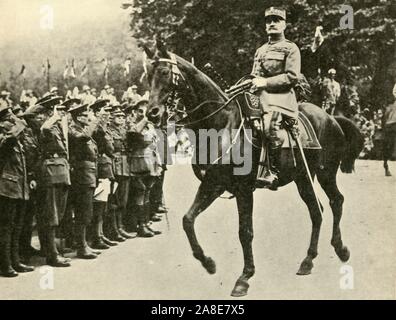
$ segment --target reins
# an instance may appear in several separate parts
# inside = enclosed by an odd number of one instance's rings
[[[188,88],[188,83],[179,68],[175,54],[170,53],[170,59],[164,58],[160,58],[152,63],[161,62],[165,62],[171,64],[172,82],[173,90],[166,95],[161,101],[167,99],[166,106],[169,111],[174,112],[184,113],[187,115],[174,123],[176,126],[185,127],[191,126],[199,123],[212,117],[229,106],[235,99],[244,92],[239,92],[230,97],[228,97],[221,92],[222,96],[226,99],[226,102],[214,100],[207,100],[199,104],[190,111],[185,111],[179,110],[175,104],[180,78],[183,80]],[[242,129],[244,129],[245,135],[248,141],[254,146],[253,142],[249,140],[246,134],[245,121],[241,107],[236,100],[238,110],[241,118],[241,122],[236,133],[232,139],[230,144],[225,153],[212,162],[211,165],[216,164],[226,155],[231,151],[241,133]],[[209,114],[199,119],[188,122],[183,122],[199,110],[204,106],[209,104],[217,104],[221,106]],[[168,119],[173,117],[171,115]]]

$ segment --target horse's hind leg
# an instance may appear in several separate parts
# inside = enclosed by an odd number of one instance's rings
[[[325,172],[318,173],[318,180],[329,199],[331,208],[333,213],[333,231],[332,236],[331,243],[334,248],[337,255],[341,261],[345,262],[349,260],[350,253],[347,247],[343,245],[342,237],[341,236],[340,223],[343,211],[343,207],[344,197],[339,190],[337,186],[336,179],[336,174],[338,166],[336,170],[329,170]]]
[[[197,239],[194,226],[195,220],[201,212],[202,212],[213,203],[213,201],[221,195],[224,191],[223,187],[217,186],[212,186],[203,183],[200,186],[197,194],[191,207],[187,213],[183,218],[183,227],[188,239],[195,258],[200,261],[209,274],[214,274],[216,271],[216,266],[214,261],[209,257],[205,256],[204,252]]]
[[[321,209],[319,210],[317,202],[314,191],[307,177],[305,176],[300,176],[295,179],[295,182],[298,188],[299,193],[301,197],[307,205],[312,223],[312,228],[310,244],[306,257],[301,264],[299,269],[296,275],[306,275],[310,274],[313,267],[313,260],[317,257],[318,253],[318,243],[322,219],[321,211],[323,206],[320,203]]]
[[[239,238],[242,246],[244,258],[244,267],[242,275],[238,279],[231,294],[232,296],[237,297],[245,296],[247,293],[249,287],[248,280],[254,275],[255,271],[252,248],[253,232],[252,209],[253,211],[253,193],[248,186],[242,193],[236,195],[239,217]]]

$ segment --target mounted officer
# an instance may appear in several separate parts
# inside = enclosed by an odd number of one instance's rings
[[[286,11],[280,8],[271,7],[265,11],[266,31],[269,37],[269,41],[257,50],[254,59],[252,74],[255,78],[252,81],[252,86],[251,91],[260,96],[260,104],[262,108],[271,108],[262,111],[268,112],[272,111],[271,121],[269,126],[270,166],[266,172],[263,172],[263,164],[260,160],[256,187],[267,187],[276,190],[278,185],[278,175],[280,163],[281,146],[282,142],[278,134],[282,120],[289,119],[297,119],[298,115],[298,107],[294,91],[293,89],[297,83],[301,68],[301,58],[300,51],[296,44],[284,38],[284,32],[286,28]]]

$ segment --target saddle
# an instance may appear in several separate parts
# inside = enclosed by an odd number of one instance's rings
[[[241,107],[242,113],[248,123],[252,123],[254,119],[263,118],[263,112],[260,106],[260,101],[259,97],[249,92],[245,92],[236,98],[239,105]],[[312,125],[308,118],[301,112],[298,113],[298,128],[300,140],[303,148],[306,149],[322,149],[319,141]],[[279,137],[283,140],[282,148],[288,149],[293,148],[298,148],[296,141],[292,138],[291,129],[287,122],[283,121],[281,129],[279,132]],[[264,128],[266,136],[268,136],[268,132],[273,110],[272,111],[270,105],[264,113]],[[251,128],[254,128],[252,124]]]

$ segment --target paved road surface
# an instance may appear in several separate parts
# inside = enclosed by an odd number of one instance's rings
[[[311,229],[309,215],[293,184],[275,193],[261,190],[255,193],[254,220],[255,231],[254,246],[256,274],[252,279],[248,299],[396,299],[396,212],[395,208],[396,178],[384,178],[381,162],[358,161],[356,175],[339,174],[339,185],[346,198],[342,229],[344,241],[351,251],[351,258],[344,270],[353,271],[353,289],[340,289],[340,283],[343,264],[336,257],[330,245],[332,218],[324,193],[319,194],[325,205],[325,210],[319,247],[319,253],[311,276],[300,277],[295,275],[307,249]],[[0,299],[228,299],[233,286],[243,267],[242,252],[238,238],[237,212],[234,200],[218,199],[197,221],[197,233],[205,251],[217,262],[217,274],[210,276],[192,256],[188,243],[181,226],[181,219],[191,203],[198,184],[189,166],[170,167],[166,180],[167,205],[172,208],[169,214],[170,231],[164,221],[156,225],[165,233],[153,239],[137,239],[131,240],[105,252],[95,261],[74,260],[71,268],[54,270],[54,290],[44,290],[40,288],[45,270],[39,267],[34,273],[21,275],[14,279],[0,278]],[[391,166],[396,175],[396,166],[393,162]]]

